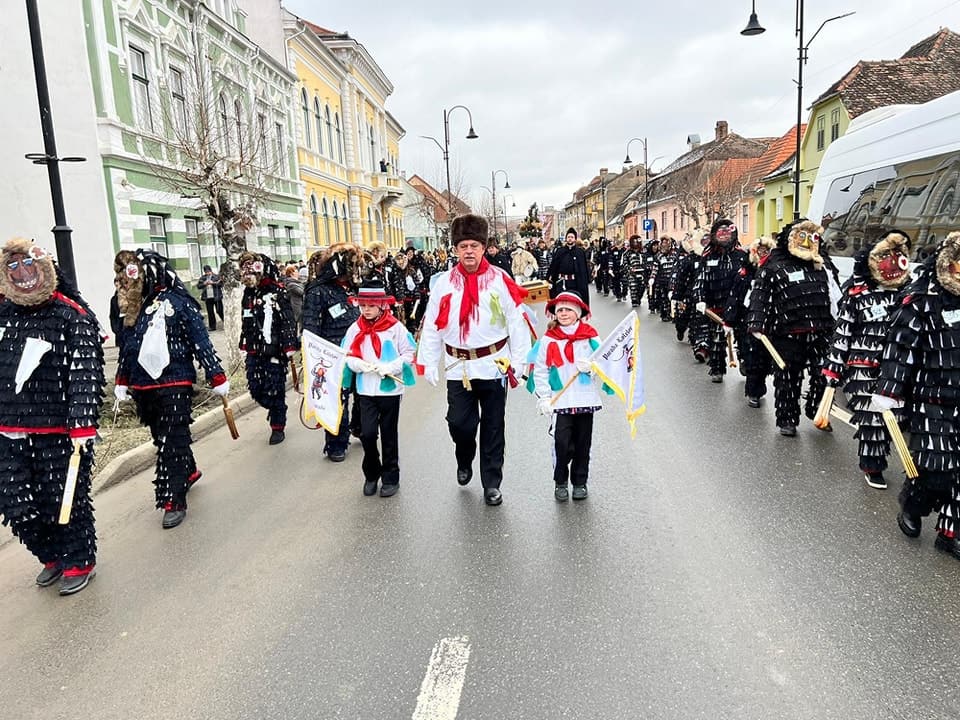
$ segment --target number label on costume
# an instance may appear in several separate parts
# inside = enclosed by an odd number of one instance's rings
[[[719,264],[719,259],[714,259],[712,260],[708,260],[706,264],[710,267],[717,267]]]
[[[869,318],[873,320],[878,320],[887,317],[888,313],[887,308],[882,305],[875,305],[870,308],[867,313]]]
[[[787,274],[787,278],[789,282],[800,282],[804,280],[805,274],[803,270],[796,270],[798,271],[791,272]]]
[[[330,315],[334,319],[336,319],[343,315],[346,311],[341,302],[335,305],[330,307],[328,311]]]
[[[942,313],[943,320],[949,325],[952,325],[960,321],[960,309],[956,310],[944,311]]]
[[[252,310],[248,308],[245,309],[244,308],[242,314],[244,318],[249,318],[253,316]]]

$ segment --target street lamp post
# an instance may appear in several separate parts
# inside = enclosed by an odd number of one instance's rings
[[[52,231],[54,235],[58,263],[66,278],[77,286],[76,272],[72,244],[72,230],[67,224],[59,166],[59,162],[83,162],[86,158],[78,157],[58,157],[52,116],[42,43],[40,24],[36,0],[26,0],[26,5],[41,124],[44,143],[44,153],[26,153],[25,158],[36,164],[47,166],[48,178],[55,219],[55,225]]]
[[[515,201],[512,195],[504,194],[503,199],[503,205],[504,227],[505,232],[504,243],[506,244],[508,240],[508,232],[507,209],[507,197],[511,198],[511,206],[515,208]],[[510,187],[508,185],[504,187]]]
[[[814,39],[827,23],[853,15],[856,12],[849,12],[824,20],[810,39],[804,44],[804,17],[805,11],[804,0],[796,0],[795,11],[795,33],[798,39],[798,70],[795,162],[793,183],[794,187],[794,209],[793,218],[796,223],[800,218],[801,148],[801,130],[803,115],[803,68],[807,61],[808,50]],[[753,0],[751,14],[746,27],[741,31],[741,35],[750,36],[762,34],[766,29],[759,24],[755,8],[755,0]]]
[[[493,235],[497,239],[496,213],[496,186],[495,182],[497,173],[503,173],[506,181],[503,189],[510,189],[508,174],[505,170],[496,170],[491,172],[492,203],[494,208],[494,222]],[[506,221],[505,223],[505,235],[506,233]]]
[[[437,139],[431,136],[422,135],[421,138],[433,141],[442,151],[445,165],[447,200],[447,224],[449,226],[452,209],[452,199],[449,158],[450,133],[449,118],[450,114],[458,108],[466,111],[468,115],[470,124],[466,139],[476,139],[479,137],[474,130],[472,118],[472,114],[466,106],[462,105],[457,105],[447,110],[443,109],[444,135],[444,142],[442,146]]]
[[[634,141],[638,141],[642,143],[644,156],[643,162],[644,168],[644,186],[645,198],[644,221],[643,225],[645,234],[645,239],[649,241],[649,231],[648,227],[649,213],[649,187],[648,152],[648,146],[647,139],[635,137],[628,141],[625,157],[623,164],[630,165],[631,161],[629,154],[629,147]]]

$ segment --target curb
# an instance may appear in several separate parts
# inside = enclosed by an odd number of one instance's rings
[[[156,458],[156,450],[152,442],[146,442],[121,454],[108,463],[93,479],[91,494],[93,496],[128,479],[134,475],[154,465]],[[191,426],[192,439],[195,441],[219,429],[224,428],[223,409],[219,407],[208,411],[195,418]],[[248,392],[230,401],[229,405],[238,419],[244,413],[258,406]]]

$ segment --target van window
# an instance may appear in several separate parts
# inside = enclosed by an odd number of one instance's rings
[[[912,238],[915,251],[914,261],[920,262],[934,252],[937,240],[958,227],[958,195],[956,190],[960,176],[960,153],[949,153],[874,169],[838,178],[831,184],[825,201],[822,222],[825,228],[824,239],[830,253],[841,256],[852,256],[888,227],[904,231]]]

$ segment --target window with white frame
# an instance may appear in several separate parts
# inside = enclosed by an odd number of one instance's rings
[[[188,242],[187,244],[190,272],[193,277],[199,277],[201,273],[201,259],[199,242]]]
[[[170,86],[172,119],[176,137],[183,139],[187,138],[187,110],[182,71],[172,66],[169,68],[170,76],[169,82]]]
[[[144,51],[130,44],[129,48],[131,75],[133,86],[135,124],[142,129],[152,131],[153,125],[150,98],[148,66],[147,56]]]
[[[784,215],[784,204],[782,196],[777,196],[775,203],[775,218],[778,220],[782,220]]]
[[[341,242],[339,217],[336,200],[333,203],[333,216],[332,220],[335,231],[336,242],[338,243]]]
[[[218,101],[218,116],[219,122],[220,144],[222,151],[229,156],[230,150],[230,126],[225,95],[220,94]]]
[[[335,113],[336,145],[339,164],[343,164],[344,160],[343,155],[342,135],[341,131],[339,113]],[[328,118],[329,116],[329,107],[328,109]]]
[[[244,154],[243,131],[243,106],[241,101],[238,97],[234,102],[234,119],[236,136],[238,151],[238,158],[245,160]]]
[[[343,203],[341,203],[341,208],[342,220],[344,232],[344,240],[348,242],[350,241],[350,237],[348,229],[348,215],[347,206]]]
[[[292,260],[294,257],[294,250],[295,246],[293,234],[293,228],[290,226],[285,226],[285,230],[286,242],[288,250],[288,255]]]
[[[165,216],[157,214],[148,214],[150,243],[153,250],[167,258],[167,234],[166,229]]]
[[[312,148],[310,114],[308,103],[308,98],[306,89],[304,88],[301,92],[301,107],[303,119],[304,133],[304,144],[306,148]]]
[[[319,218],[317,199],[315,195],[311,195],[310,202],[311,219],[312,225],[314,243],[315,247],[320,245]]]
[[[749,212],[749,204],[743,203],[741,207],[741,214],[740,231],[744,233],[745,235],[749,235],[749,219],[750,221]]]
[[[325,105],[325,121],[327,134],[329,155],[332,160],[334,156],[333,147],[333,139],[331,127],[330,113],[330,109],[329,105]],[[338,142],[339,140],[339,126],[338,128]],[[342,156],[340,161],[342,162]]]
[[[313,102],[314,120],[317,138],[317,149],[318,153],[323,154],[323,142],[322,138],[323,134],[322,121],[319,99],[315,97]]]
[[[275,140],[276,144],[275,149],[276,153],[277,173],[279,175],[285,177],[287,173],[285,158],[285,150],[284,131],[283,124],[279,122],[275,124]]]
[[[262,167],[265,171],[269,165],[269,142],[267,136],[267,130],[266,126],[267,122],[266,115],[262,112],[257,115],[258,129],[258,145],[259,143],[258,153]]]

